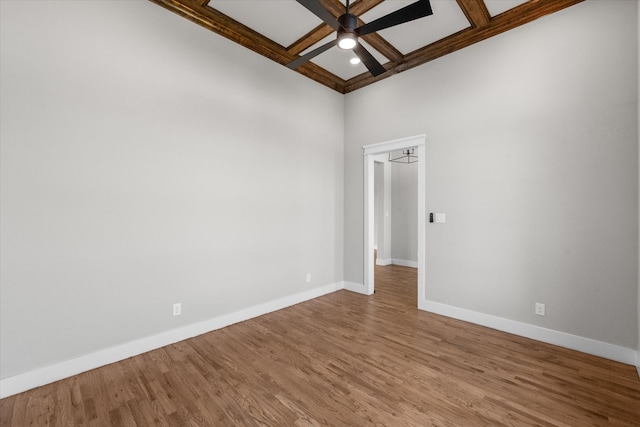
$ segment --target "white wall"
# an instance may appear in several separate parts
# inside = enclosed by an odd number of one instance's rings
[[[446,212],[448,223],[438,226],[427,224],[426,273],[426,299],[471,311],[566,333],[630,349],[638,347],[638,218],[637,1],[587,1],[358,91],[346,96],[345,185],[345,280],[358,283],[363,281],[363,176],[361,155],[363,145],[426,133],[426,194],[427,212]],[[534,315],[534,302],[546,303],[547,316]]]
[[[395,264],[410,266],[417,266],[417,249],[418,232],[417,227],[417,213],[418,209],[417,196],[417,189],[418,163],[403,164],[391,162],[391,188],[392,210],[391,233],[392,239],[391,256]]]
[[[375,229],[374,243],[377,247],[377,256],[376,263],[379,265],[388,265],[392,263],[391,252],[392,240],[391,227],[392,214],[391,197],[392,190],[391,183],[391,164],[389,163],[387,154],[382,154],[375,157],[374,168],[374,199],[375,209],[374,213],[375,219]]]
[[[0,2],[1,176],[1,246],[0,367],[2,379],[291,295],[343,281],[343,96],[145,1],[4,1]],[[182,302],[182,316],[171,317],[172,303]],[[312,283],[305,283],[306,273],[312,273]]]

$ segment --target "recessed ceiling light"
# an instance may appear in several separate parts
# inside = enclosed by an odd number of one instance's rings
[[[355,57],[351,58],[349,62],[353,65],[356,65],[360,63],[361,61],[358,57]]]

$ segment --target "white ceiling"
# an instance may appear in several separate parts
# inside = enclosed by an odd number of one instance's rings
[[[286,48],[323,22],[295,0],[210,0],[208,5],[281,45]],[[431,0],[433,15],[394,27],[383,30],[378,33],[403,54],[407,54],[424,46],[469,27],[469,23],[455,0]],[[351,65],[348,60],[355,56],[352,52],[336,48],[332,48],[312,59],[313,62],[334,74],[346,80],[367,71],[363,64]],[[414,2],[416,0],[386,0],[360,17],[364,22],[369,22]],[[524,3],[528,0],[484,0],[491,17]],[[362,44],[383,64],[389,61],[385,57],[361,40]],[[306,52],[334,39],[335,33],[310,48]]]

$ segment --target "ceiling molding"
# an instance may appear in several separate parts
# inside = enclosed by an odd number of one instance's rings
[[[340,93],[348,93],[369,85],[489,38],[584,1],[585,0],[531,0],[491,18],[484,0],[455,0],[471,26],[404,55],[391,43],[375,32],[362,37],[364,41],[390,61],[384,65],[388,72],[374,78],[367,72],[346,80],[311,62],[301,65],[295,71]],[[299,54],[334,32],[330,26],[322,23],[287,47],[282,46],[269,38],[209,6],[207,0],[149,0],[205,28],[278,63],[284,65],[297,58]],[[380,4],[384,0],[357,0],[350,8],[351,13],[360,16]],[[338,0],[319,0],[326,9],[336,18],[344,12],[344,5]]]

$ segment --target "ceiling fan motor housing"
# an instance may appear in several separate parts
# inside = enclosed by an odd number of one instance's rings
[[[338,21],[342,28],[342,32],[347,32],[354,33],[357,25],[357,17],[350,13],[345,13],[338,18]]]

